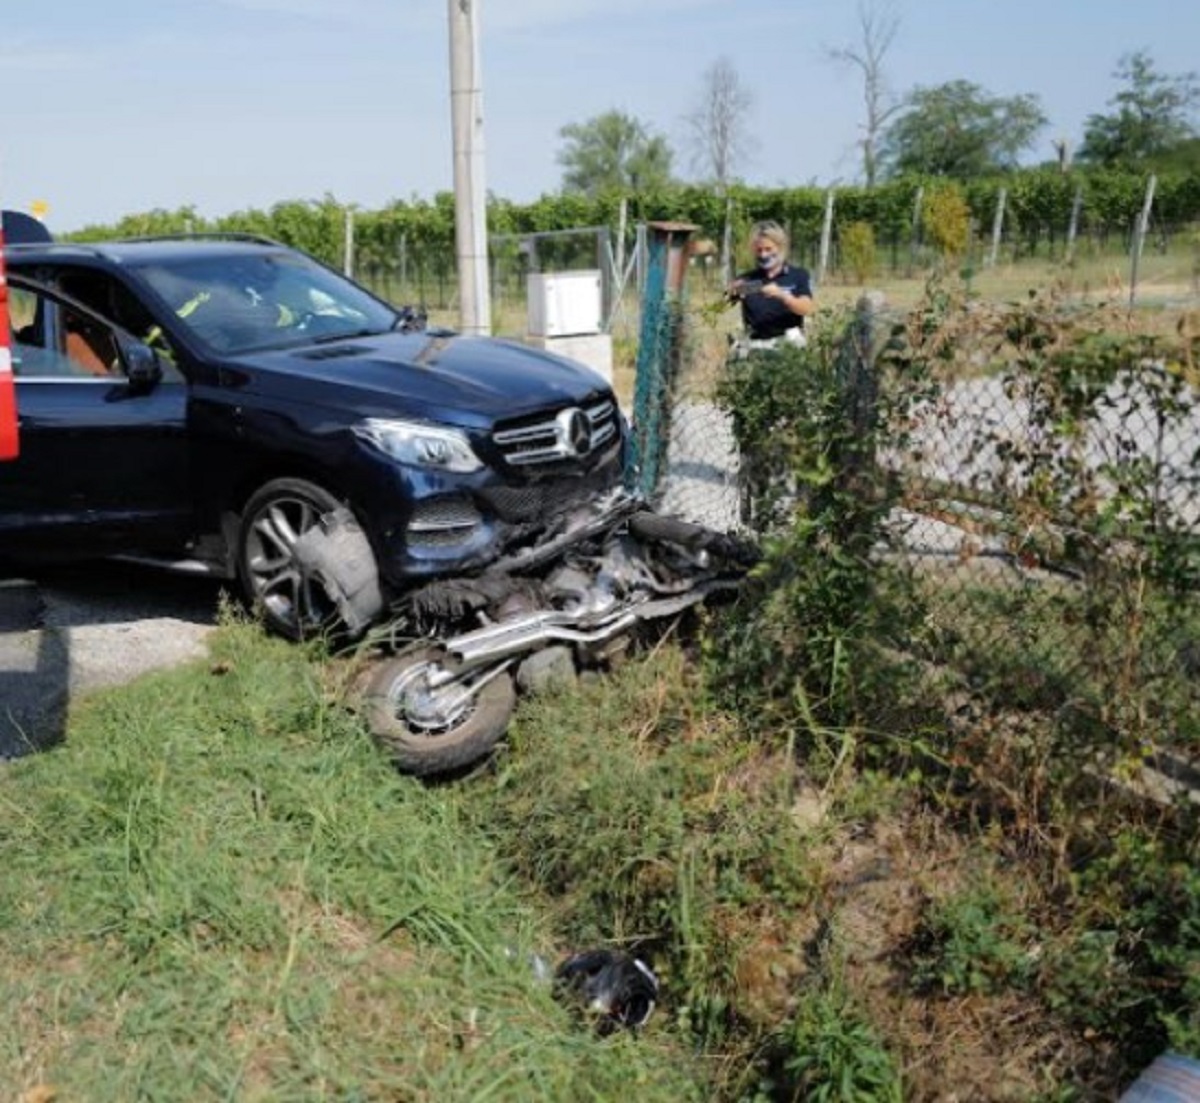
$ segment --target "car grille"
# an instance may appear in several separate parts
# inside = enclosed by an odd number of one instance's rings
[[[610,399],[604,399],[579,408],[586,424],[586,440],[582,434],[573,440],[571,429],[571,415],[574,408],[568,407],[549,418],[544,415],[505,423],[493,433],[492,439],[501,451],[507,463],[513,466],[526,467],[586,458],[602,448],[617,436],[619,415],[615,402]]]
[[[548,519],[578,504],[593,500],[617,484],[621,476],[620,464],[607,464],[586,476],[544,480],[521,487],[492,487],[479,491],[479,496],[488,508],[506,523],[522,523]]]

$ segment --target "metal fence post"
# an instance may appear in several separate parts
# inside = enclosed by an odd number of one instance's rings
[[[351,204],[344,209],[344,237],[343,260],[343,272],[348,277],[353,278],[355,269],[354,260],[354,209]]]
[[[1072,204],[1067,234],[1066,259],[1069,262],[1073,260],[1081,210],[1083,202],[1083,184],[1077,184]]]
[[[679,222],[648,223],[646,236],[648,257],[642,301],[641,324],[637,360],[633,420],[633,452],[630,473],[630,482],[648,498],[653,496],[658,484],[669,436],[669,421],[674,379],[679,362],[683,288],[687,269],[689,236],[699,227]]]
[[[924,187],[919,185],[916,190],[911,220],[911,227],[908,276],[911,276],[917,265],[917,260],[922,218],[922,209],[924,197]]]
[[[818,283],[823,282],[826,275],[829,260],[834,210],[834,189],[829,189],[826,194],[826,199],[820,243],[818,270]]]

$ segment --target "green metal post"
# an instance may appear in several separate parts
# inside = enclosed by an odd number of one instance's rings
[[[691,224],[671,222],[655,222],[648,225],[648,264],[642,302],[640,335],[636,369],[633,426],[633,451],[629,483],[651,500],[658,486],[669,438],[670,406],[673,399],[673,386],[680,354],[683,289],[688,257],[688,238],[698,228]]]

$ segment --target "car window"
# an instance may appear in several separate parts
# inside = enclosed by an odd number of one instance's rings
[[[44,342],[45,310],[43,298],[27,288],[9,286],[12,367],[15,376],[28,376],[35,373],[35,365],[43,360]]]
[[[390,330],[397,320],[396,312],[347,280],[302,255],[283,251],[182,258],[143,266],[138,271],[175,313],[179,323],[201,342],[220,353],[233,354]]]
[[[10,300],[13,304],[12,325],[12,355],[14,375],[22,379],[50,378],[61,379],[87,379],[117,377],[123,375],[119,345],[112,329],[84,312],[31,289],[10,287]]]
[[[24,288],[14,286],[9,288],[9,310],[10,324],[14,334],[26,328],[37,325],[37,313],[38,297],[32,292]]]
[[[154,347],[163,359],[170,378],[170,367],[178,362],[179,354],[170,337],[157,322],[149,310],[123,282],[108,273],[91,269],[65,267],[52,270],[55,284],[61,291],[113,321],[136,339]]]

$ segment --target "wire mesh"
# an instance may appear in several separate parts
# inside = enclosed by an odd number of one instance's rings
[[[1100,333],[1072,354],[1064,332],[1049,324],[1035,340],[1020,338],[993,361],[981,349],[956,361],[909,413],[909,423],[880,461],[902,490],[890,535],[918,579],[924,620],[920,636],[929,658],[952,665],[998,709],[1039,715],[1074,732],[1106,733],[1105,751],[1120,758],[1197,753],[1197,586],[1200,581],[1200,515],[1196,495],[1200,437],[1200,400],[1181,363],[1143,355],[1152,344],[1136,341],[1123,345]],[[1063,342],[1059,350],[1039,349],[1038,340]],[[1028,323],[1031,318],[1010,313],[1006,320]]]
[[[731,414],[717,403],[716,391],[729,347],[724,338],[697,324],[694,313],[677,311],[675,324],[683,326],[678,338],[681,353],[669,379],[643,384],[640,370],[638,387],[662,387],[667,391],[666,412],[659,425],[659,461],[643,488],[661,511],[726,532],[739,527],[741,515],[741,460],[735,439]]]
[[[1052,727],[1105,733],[1105,753],[1168,761],[1200,784],[1200,545],[1200,381],[1192,336],[1165,343],[1160,335],[1117,334],[1110,319],[1047,306],[987,309],[965,302],[955,319],[931,331],[929,314],[892,315],[861,309],[843,336],[839,374],[850,435],[876,437],[869,478],[856,485],[893,501],[873,551],[880,571],[904,571],[912,587],[906,645],[914,657],[948,673],[999,713],[1033,715]],[[664,387],[668,409],[661,418],[662,453],[652,488],[658,508],[723,530],[754,523],[746,509],[746,477],[761,457],[738,454],[732,412],[720,408],[715,392],[727,364],[724,340],[697,309],[685,313],[684,355],[670,380],[638,381],[639,388]],[[806,473],[791,470],[783,477],[802,481]]]

